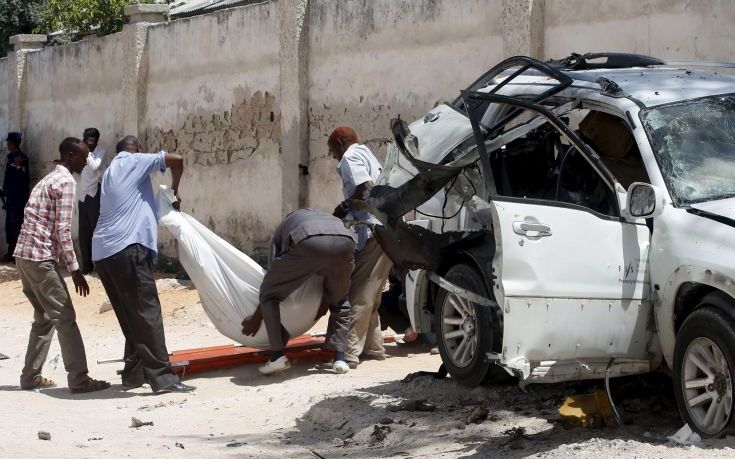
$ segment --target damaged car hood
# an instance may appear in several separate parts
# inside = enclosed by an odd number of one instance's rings
[[[689,207],[694,210],[689,213],[694,213],[720,222],[735,227],[735,197],[726,199],[693,204]]]

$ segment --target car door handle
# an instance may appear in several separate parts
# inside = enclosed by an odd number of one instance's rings
[[[532,223],[524,221],[517,221],[512,223],[513,231],[518,234],[530,237],[544,237],[552,235],[551,229],[549,225],[541,223]],[[537,233],[529,235],[528,232]]]

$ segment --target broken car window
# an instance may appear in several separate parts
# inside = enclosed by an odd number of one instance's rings
[[[645,110],[641,116],[646,131],[664,177],[674,200],[681,206],[735,196],[735,95],[721,95],[683,102]]]

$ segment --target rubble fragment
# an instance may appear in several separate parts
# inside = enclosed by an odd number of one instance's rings
[[[226,447],[233,448],[239,447],[247,445],[247,442],[235,441],[234,440],[226,444]]]
[[[600,390],[594,392],[589,394],[581,394],[568,397],[559,409],[559,414],[561,418],[561,424],[566,429],[577,427],[600,428],[606,425],[611,426],[617,425],[612,408],[604,391]]]
[[[45,431],[38,431],[38,439],[47,441],[51,440],[51,435],[49,432]]]
[[[489,409],[483,406],[476,407],[466,418],[464,423],[468,425],[473,423],[477,424],[481,424],[482,422],[486,420],[489,414]]]
[[[379,443],[384,441],[387,437],[387,435],[391,432],[391,428],[388,426],[375,425],[371,434],[371,441],[375,443]]]
[[[109,311],[113,310],[111,303],[109,300],[107,300],[101,304],[99,310],[99,314],[102,314]]]
[[[131,418],[131,423],[130,428],[139,428],[145,426],[152,426],[154,425],[152,421],[142,421],[134,417]]]
[[[385,408],[390,412],[407,411],[427,412],[431,412],[436,410],[436,406],[434,404],[427,402],[424,398],[419,400],[408,400],[395,404],[389,405]]]

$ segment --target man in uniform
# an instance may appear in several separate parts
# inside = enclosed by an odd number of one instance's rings
[[[13,255],[23,221],[23,213],[30,194],[30,178],[28,157],[20,150],[21,132],[11,132],[7,134],[6,142],[8,153],[3,185],[2,196],[4,203],[3,207],[6,213],[5,228],[8,251],[0,260],[5,263],[14,261]]]

